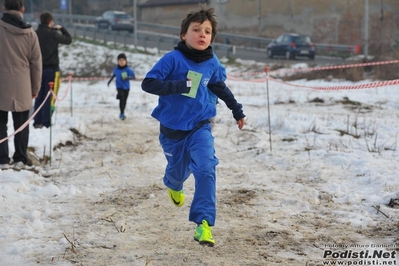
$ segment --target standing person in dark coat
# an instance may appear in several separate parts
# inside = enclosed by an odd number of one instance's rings
[[[54,19],[51,13],[47,12],[43,12],[40,16],[40,24],[36,32],[39,40],[42,57],[43,73],[41,86],[39,94],[35,102],[35,112],[42,103],[43,103],[50,88],[49,82],[53,82],[56,87],[59,83],[60,71],[59,65],[58,44],[64,44],[69,45],[72,41],[72,37],[65,28],[59,25],[54,25]],[[51,98],[50,96],[34,118],[34,128],[51,127],[51,119],[52,111],[50,110],[51,102]],[[56,94],[58,88],[54,87],[54,90]]]
[[[7,135],[8,112],[12,112],[14,130],[20,128],[29,118],[29,111],[32,107],[32,99],[36,97],[39,91],[42,71],[42,61],[38,39],[33,29],[23,21],[24,4],[23,0],[4,0],[4,14],[0,21],[0,49],[1,53],[0,68],[0,170],[9,168],[11,160],[9,154]],[[29,126],[25,126],[19,133],[15,134],[14,141],[15,152],[13,158],[16,167],[21,168],[28,163],[27,151],[29,136]]]

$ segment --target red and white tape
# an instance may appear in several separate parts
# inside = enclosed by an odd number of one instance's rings
[[[99,80],[105,80],[111,78],[109,77],[74,77],[71,79],[78,81],[84,81]],[[69,79],[68,78],[63,78],[60,80],[64,81]]]
[[[338,86],[313,86],[301,85],[285,82],[269,76],[269,74],[281,73],[286,72],[306,72],[326,70],[350,68],[382,65],[395,64],[399,63],[399,60],[388,60],[390,61],[385,61],[353,64],[329,66],[309,68],[301,68],[278,70],[269,72],[267,67],[265,67],[265,72],[249,72],[233,73],[227,75],[228,79],[236,81],[252,82],[256,83],[265,82],[268,80],[288,85],[297,87],[308,88],[318,90],[345,90],[364,89],[381,87],[395,85],[399,84],[399,80],[392,80],[376,82],[365,84],[350,85]],[[259,75],[263,75],[267,75],[263,78],[260,78]]]
[[[353,68],[360,67],[375,66],[382,65],[395,64],[399,63],[399,60],[391,60],[387,61],[374,62],[364,63],[350,64],[342,65],[338,65],[328,66],[309,68],[298,68],[290,69],[276,70],[269,73],[271,75],[275,73],[279,73],[277,74],[288,72],[309,72],[313,71],[332,70],[338,69]]]
[[[376,82],[364,84],[349,85],[337,86],[311,86],[301,85],[285,82],[271,77],[267,77],[267,80],[268,79],[275,82],[284,84],[295,87],[308,88],[316,90],[352,90],[365,89],[381,87],[389,86],[394,85],[398,85],[399,83],[399,79],[386,81]]]
[[[390,60],[386,61],[374,62],[362,63],[350,64],[338,65],[318,67],[308,68],[301,68],[283,69],[271,71],[269,73],[268,68],[269,67],[265,67],[265,71],[263,72],[258,71],[252,72],[237,72],[229,73],[229,78],[236,77],[247,77],[263,75],[267,72],[270,75],[280,74],[294,72],[307,72],[316,71],[329,70],[340,69],[360,67],[375,66],[382,65],[395,64],[399,63],[399,60]]]

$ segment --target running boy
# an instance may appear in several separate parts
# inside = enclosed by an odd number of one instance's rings
[[[127,59],[125,54],[122,53],[117,56],[118,65],[114,67],[113,74],[107,84],[108,88],[112,80],[116,77],[116,84],[117,94],[116,98],[119,99],[120,117],[121,121],[127,119],[124,113],[129,93],[130,87],[130,80],[135,80],[135,74],[133,70],[127,65]]]
[[[214,9],[202,7],[199,11],[188,14],[181,24],[180,41],[175,49],[162,57],[147,74],[142,83],[142,90],[152,94],[159,95],[158,106],[152,111],[152,116],[160,122],[160,131],[159,140],[166,158],[167,164],[163,180],[168,189],[169,196],[174,205],[178,207],[182,206],[184,202],[183,184],[192,172],[195,179],[195,191],[189,214],[189,220],[197,224],[194,237],[201,244],[212,246],[216,243],[212,236],[211,227],[215,225],[216,215],[216,167],[218,160],[215,155],[214,140],[211,130],[210,119],[216,115],[215,101],[210,101],[210,91],[224,101],[231,110],[240,130],[244,127],[244,114],[242,108],[224,82],[225,70],[214,53],[210,45],[213,41],[217,32],[217,23],[214,13]]]

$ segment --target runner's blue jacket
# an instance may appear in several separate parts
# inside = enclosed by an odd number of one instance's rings
[[[215,103],[210,101],[210,95],[209,90],[226,103],[229,109],[231,109],[234,117],[237,121],[244,117],[241,104],[237,103],[233,95],[224,82],[225,76],[225,72],[224,68],[220,63],[215,54],[212,58],[203,62],[199,63],[189,60],[178,50],[174,50],[164,55],[162,60],[159,60],[147,74],[142,83],[142,89],[147,92],[152,94],[159,95],[158,106],[153,110],[152,115],[155,118],[164,126],[170,129],[187,131],[191,130],[200,122],[211,118],[216,115],[216,108]],[[195,99],[181,94],[190,92],[191,87],[187,87],[187,70],[195,71],[202,74],[198,90]]]
[[[108,82],[108,86],[115,77],[116,79],[116,88],[119,89],[126,90],[130,90],[130,81],[128,80],[132,80],[136,79],[134,71],[129,67],[126,64],[124,67],[116,66],[114,67],[113,74],[109,81]],[[125,76],[125,79],[123,79],[123,76]]]

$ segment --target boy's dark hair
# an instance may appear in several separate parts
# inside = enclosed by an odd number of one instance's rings
[[[51,13],[49,12],[43,12],[40,16],[40,23],[43,25],[47,25],[51,22],[50,21],[54,20],[54,19]]]
[[[15,10],[20,11],[24,6],[24,0],[5,0],[4,3],[4,8],[7,10]]]
[[[180,33],[180,37],[184,34],[186,34],[188,30],[189,26],[192,22],[197,22],[201,24],[205,21],[209,20],[212,26],[212,32],[211,43],[213,42],[215,37],[217,33],[217,22],[215,18],[214,12],[214,8],[210,8],[206,9],[205,6],[201,6],[201,10],[199,11],[193,11],[188,14],[187,14],[186,18],[182,20]]]

